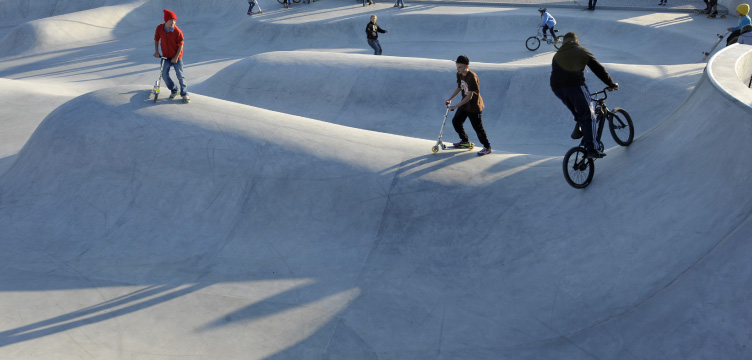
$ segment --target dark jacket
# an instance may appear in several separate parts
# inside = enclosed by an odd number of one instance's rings
[[[552,65],[552,70],[550,78],[550,87],[554,90],[566,87],[577,87],[585,84],[585,77],[584,72],[586,65],[602,81],[611,88],[616,85],[604,67],[600,64],[592,53],[587,49],[574,42],[567,42],[557,51],[553,58]]]
[[[379,27],[377,24],[369,22],[367,26],[366,27],[365,31],[369,40],[377,39],[378,37],[378,33],[385,33],[386,31]],[[373,35],[374,32],[376,32],[376,35]]]

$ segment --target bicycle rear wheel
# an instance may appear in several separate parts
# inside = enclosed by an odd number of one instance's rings
[[[555,38],[554,45],[554,46],[557,50],[562,46],[563,42],[563,36],[558,36]]]
[[[568,184],[573,187],[579,189],[587,187],[591,181],[594,175],[594,163],[593,159],[587,157],[587,151],[581,147],[574,147],[569,150],[564,157],[563,162],[563,170],[564,176]]]
[[[528,50],[533,51],[537,50],[540,46],[540,41],[537,37],[533,36],[531,36],[526,40],[526,44],[525,44]]]
[[[632,143],[634,135],[634,130],[633,123],[629,114],[623,108],[614,108],[614,110],[608,114],[609,128],[610,132],[616,143],[622,146],[628,146]]]

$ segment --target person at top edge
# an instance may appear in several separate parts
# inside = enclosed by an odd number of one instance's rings
[[[179,92],[182,97],[184,102],[189,103],[190,99],[187,91],[187,87],[183,70],[183,56],[184,38],[183,33],[176,24],[177,18],[176,14],[170,10],[164,9],[164,23],[159,24],[156,29],[154,37],[155,47],[154,57],[164,57],[166,58],[162,73],[162,77],[165,84],[171,91],[170,99],[174,99]],[[180,84],[179,88],[175,85],[169,75],[170,68],[174,68],[176,76]]]
[[[583,142],[589,156],[595,158],[602,157],[603,148],[597,138],[596,123],[594,108],[586,82],[584,71],[587,66],[611,91],[618,89],[619,85],[613,81],[610,75],[589,50],[581,46],[575,33],[571,32],[564,35],[562,47],[555,54],[552,61],[552,71],[550,77],[550,85],[553,92],[571,112],[576,123],[574,130],[571,135],[571,139],[579,139],[584,137]]]
[[[737,39],[741,32],[741,30],[744,26],[752,24],[752,21],[749,16],[750,6],[747,4],[740,4],[736,10],[736,15],[740,17],[738,21],[737,26],[732,28],[727,28],[727,31],[731,32],[727,39],[727,46],[736,43]]]
[[[482,111],[484,108],[484,103],[480,94],[478,77],[473,71],[469,70],[469,61],[468,57],[464,55],[460,55],[455,62],[457,71],[456,75],[457,81],[457,86],[451,96],[445,102],[450,111],[457,110],[452,120],[453,126],[460,138],[460,142],[453,143],[453,146],[459,148],[471,148],[472,146],[467,135],[464,130],[464,123],[468,117],[472,126],[484,148],[477,154],[480,156],[486,155],[492,152],[490,143],[487,136],[482,123]],[[462,98],[457,105],[449,106],[453,98],[460,93],[462,91]]]

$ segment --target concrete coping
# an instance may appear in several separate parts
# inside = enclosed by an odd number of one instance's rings
[[[752,45],[738,44],[734,44],[725,48],[718,52],[710,59],[706,68],[706,74],[712,83],[721,93],[732,101],[752,112],[752,89],[749,88],[750,77],[752,77]]]

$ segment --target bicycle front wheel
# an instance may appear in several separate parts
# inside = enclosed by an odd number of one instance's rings
[[[562,46],[563,42],[563,36],[557,36],[555,39],[554,46],[557,50]]]
[[[540,41],[537,37],[533,36],[531,36],[526,40],[526,44],[525,44],[528,50],[533,51],[537,50],[540,46]]]
[[[624,146],[628,146],[632,143],[634,135],[634,130],[633,123],[629,114],[623,108],[615,108],[613,112],[609,112],[608,117],[610,133],[617,144]]]
[[[564,157],[563,162],[563,171],[565,179],[569,185],[577,189],[581,189],[587,187],[590,183],[594,175],[594,163],[593,159],[587,157],[587,151],[581,147],[574,147],[569,150]]]

